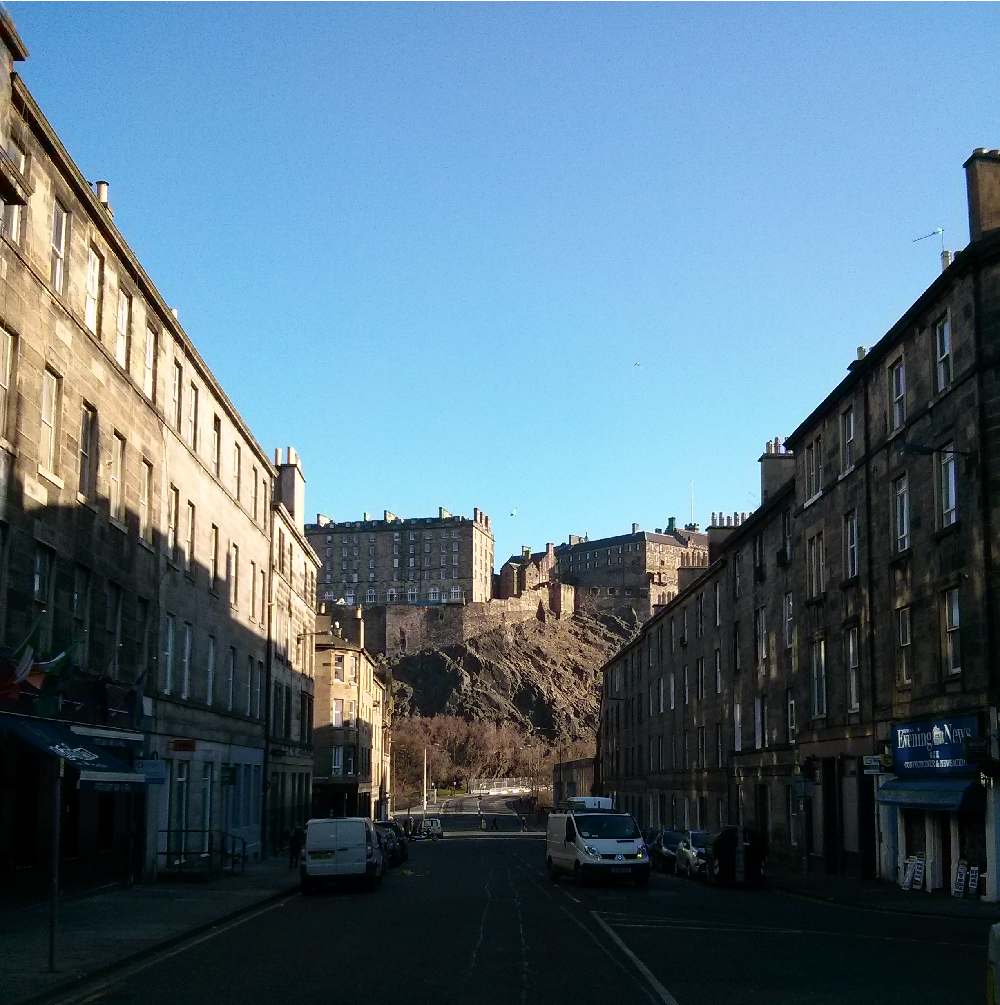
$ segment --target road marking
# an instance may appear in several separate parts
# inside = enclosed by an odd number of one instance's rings
[[[655,976],[638,956],[631,950],[610,925],[605,922],[596,911],[591,910],[590,913],[601,927],[620,949],[630,960],[639,971],[664,1005],[678,1005],[677,1001]]]
[[[283,907],[301,894],[297,893],[287,897],[222,924],[201,935],[165,951],[160,952],[140,961],[124,965],[112,975],[107,977],[89,993],[82,987],[55,1001],[52,1005],[69,1005],[76,1002],[80,1005],[95,1001],[106,994],[110,990],[135,975],[166,961],[275,909]],[[87,996],[81,998],[81,993]]]
[[[486,895],[486,902],[481,916],[478,937],[473,950],[468,970],[467,979],[470,978],[478,960],[478,956],[484,939],[485,926],[487,914],[492,900],[492,893],[490,885],[492,880],[493,872],[492,869],[486,881],[484,888]]]
[[[649,919],[643,922],[636,916],[623,915],[612,917],[605,912],[610,924],[619,929],[639,929],[705,932],[718,935],[737,934],[775,935],[851,939],[925,945],[934,945],[981,950],[979,943],[921,939],[903,936],[878,935],[859,932],[844,932],[751,926],[723,925],[707,925],[703,919]]]
[[[521,908],[520,896],[513,881],[509,867],[507,867],[507,876],[512,892],[517,914],[520,941],[521,957],[521,988],[520,1001],[521,1005],[526,1005],[529,983],[528,974],[529,968],[527,950],[527,946],[524,929],[523,916]]]

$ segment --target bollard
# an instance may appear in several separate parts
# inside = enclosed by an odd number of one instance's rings
[[[1000,1005],[1000,924],[993,924],[990,929],[988,948],[987,993],[987,1005]]]

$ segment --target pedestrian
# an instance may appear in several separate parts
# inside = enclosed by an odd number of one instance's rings
[[[292,869],[299,866],[301,854],[305,839],[305,834],[304,829],[300,826],[296,826],[290,835],[288,844],[289,858],[289,868]]]
[[[519,817],[521,826],[521,831],[523,832],[527,830],[527,823],[525,818],[523,815]]]
[[[480,813],[480,829],[486,831],[486,821],[484,816]]]

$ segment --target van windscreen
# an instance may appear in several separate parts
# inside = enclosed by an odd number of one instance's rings
[[[574,817],[581,837],[588,839],[637,839],[641,837],[640,833],[634,821],[630,815],[622,814],[618,815],[608,814],[581,815],[577,814]]]

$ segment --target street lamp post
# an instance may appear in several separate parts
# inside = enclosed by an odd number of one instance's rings
[[[423,752],[423,769],[422,792],[422,807],[424,814],[426,814],[427,806],[427,749],[425,745]]]

